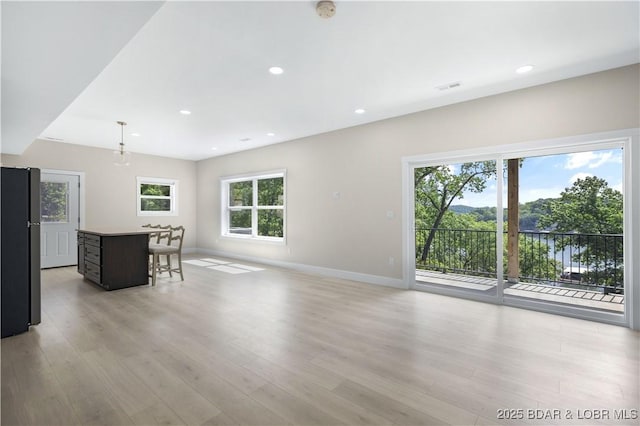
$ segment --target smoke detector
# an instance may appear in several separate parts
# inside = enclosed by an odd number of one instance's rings
[[[316,8],[317,14],[322,18],[326,19],[330,18],[334,15],[336,11],[336,7],[333,1],[327,0],[322,0],[317,3]]]

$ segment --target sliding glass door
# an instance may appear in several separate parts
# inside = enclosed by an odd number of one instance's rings
[[[415,277],[417,285],[454,292],[474,294],[482,298],[495,299],[498,294],[499,261],[497,248],[499,243],[498,232],[500,228],[497,215],[497,175],[501,175],[501,170],[496,170],[496,160],[432,164],[414,168],[415,256]]]
[[[492,155],[444,155],[436,159],[415,161],[406,167],[406,184],[412,224],[407,239],[409,272],[414,279],[409,285],[416,289],[618,323],[625,323],[625,307],[630,290],[624,266],[629,264],[628,243],[625,238],[625,182],[629,182],[625,151],[629,138],[604,142],[588,142],[514,150]]]
[[[504,290],[505,296],[541,301],[561,306],[616,313],[624,313],[625,282],[624,277],[624,167],[624,151],[621,146],[604,149],[593,149],[539,156],[528,156],[515,160],[520,163],[514,177],[519,180],[517,204],[509,204],[518,223],[518,238],[514,240],[513,248],[520,256],[511,258],[512,266]]]

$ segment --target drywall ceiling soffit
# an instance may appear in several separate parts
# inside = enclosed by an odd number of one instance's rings
[[[1,82],[2,86],[1,147],[3,153],[19,154],[41,134],[96,77],[160,7],[164,2],[155,1],[121,2],[106,1],[102,2],[36,2],[2,1],[0,5],[2,21],[2,51]]]

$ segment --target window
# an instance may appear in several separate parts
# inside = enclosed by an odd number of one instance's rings
[[[264,174],[239,177],[223,178],[221,182],[222,206],[222,219],[221,230],[222,235],[235,237],[274,240],[283,241],[285,225],[285,171],[278,171]]]
[[[66,182],[58,182],[42,181],[40,185],[41,191],[41,222],[48,223],[68,223],[69,184]]]
[[[174,216],[178,214],[177,202],[178,180],[159,178],[137,177],[137,211],[138,216]]]

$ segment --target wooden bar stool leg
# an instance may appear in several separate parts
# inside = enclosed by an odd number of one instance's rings
[[[159,262],[159,255],[156,253],[154,253],[153,256],[153,261],[152,280],[152,286],[155,286],[156,284],[157,266],[158,268]]]

